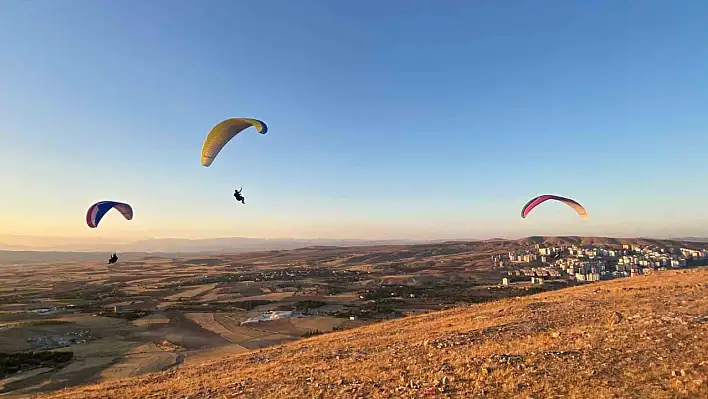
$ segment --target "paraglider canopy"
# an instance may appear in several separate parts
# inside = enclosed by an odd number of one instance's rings
[[[100,201],[88,207],[86,218],[87,225],[91,228],[96,228],[107,212],[114,208],[118,211],[128,220],[132,220],[133,216],[133,209],[129,204],[115,201]]]
[[[257,119],[245,118],[231,118],[220,122],[212,128],[206,137],[203,144],[201,154],[201,164],[206,167],[210,166],[224,146],[234,137],[242,131],[252,126],[261,134],[266,134],[268,130],[267,126],[264,122]]]
[[[567,198],[549,194],[538,196],[532,199],[522,208],[521,215],[522,218],[526,218],[531,211],[536,207],[542,203],[549,200],[554,200],[562,202],[569,206],[577,212],[584,220],[588,219],[587,213],[584,207],[574,200]]]

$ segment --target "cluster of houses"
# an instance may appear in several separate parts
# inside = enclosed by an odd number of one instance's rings
[[[93,339],[93,337],[90,330],[83,330],[76,332],[68,332],[62,335],[52,335],[36,336],[27,338],[27,342],[33,343],[41,350],[47,350],[70,346],[76,344],[81,344]]]
[[[505,285],[512,281],[528,281],[529,276],[533,285],[542,285],[545,279],[561,279],[581,281],[598,281],[603,279],[635,276],[665,269],[708,264],[708,250],[682,247],[665,247],[624,244],[619,248],[607,248],[595,246],[584,246],[568,245],[548,246],[536,245],[534,250],[520,251],[511,251],[505,254],[494,255],[492,259],[495,267],[507,269],[507,276],[501,283]]]

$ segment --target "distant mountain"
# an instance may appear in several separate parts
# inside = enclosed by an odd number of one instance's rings
[[[402,240],[364,240],[342,239],[292,239],[288,238],[270,239],[238,237],[226,237],[222,238],[198,239],[156,239],[142,240],[121,246],[117,249],[121,251],[146,252],[185,252],[234,253],[269,250],[285,250],[316,246],[338,247],[349,246],[390,245],[404,245],[428,242],[430,241]]]
[[[306,239],[284,238],[269,239],[240,237],[230,237],[199,239],[166,238],[141,240],[130,242],[117,242],[100,238],[83,239],[77,238],[47,237],[13,236],[0,236],[0,250],[9,251],[49,251],[72,252],[135,252],[150,253],[154,252],[177,253],[236,253],[269,250],[283,250],[314,246],[337,246],[402,245],[433,242],[441,242],[441,240],[367,240],[345,239]]]
[[[532,236],[513,240],[497,238],[486,240],[368,240],[336,239],[268,239],[233,237],[193,240],[187,239],[152,239],[120,244],[109,244],[102,242],[83,244],[73,243],[61,245],[59,249],[47,249],[22,245],[12,245],[9,251],[0,246],[0,264],[10,264],[40,262],[65,262],[106,261],[113,250],[118,253],[121,260],[129,260],[143,258],[147,256],[166,257],[179,257],[191,254],[206,255],[235,254],[250,252],[303,249],[328,251],[335,248],[371,246],[375,247],[412,245],[416,247],[402,247],[399,251],[408,252],[412,249],[419,251],[444,251],[446,247],[463,245],[468,250],[485,251],[496,250],[505,251],[515,246],[530,247],[537,245],[552,246],[560,245],[599,246],[608,246],[617,247],[623,244],[632,244],[645,246],[682,245],[699,248],[708,248],[708,238],[702,241],[686,239],[623,238],[567,236]]]
[[[85,237],[87,238],[78,237],[40,236],[16,235],[4,234],[0,236],[0,250],[50,251],[99,252],[111,251],[118,245],[125,245],[131,241],[125,240],[113,240],[100,237]]]
[[[289,250],[307,247],[322,248],[387,245],[407,245],[425,243],[430,241],[400,240],[362,240],[340,239],[270,239],[235,237],[205,239],[152,239],[136,241],[131,243],[110,243],[104,240],[95,240],[84,243],[75,242],[71,239],[48,238],[42,245],[21,245],[0,243],[0,264],[10,264],[40,262],[106,261],[112,252],[117,252],[121,260],[128,260],[150,256],[162,256],[169,257],[187,254],[231,254],[275,250]]]
[[[494,238],[486,240],[472,239],[439,239],[421,240],[403,239],[383,240],[337,239],[320,238],[312,239],[282,238],[264,239],[266,238],[226,237],[201,239],[161,238],[119,242],[103,238],[87,238],[39,237],[0,235],[0,251],[20,251],[100,253],[100,258],[111,252],[126,253],[169,253],[173,254],[184,253],[223,254],[275,250],[288,250],[306,247],[342,247],[365,246],[431,244],[474,242],[491,242],[516,241],[520,244],[544,244],[548,245],[561,244],[593,245],[629,243],[651,245],[663,241],[708,243],[708,237],[656,238],[621,238],[599,237],[559,236],[550,237],[532,236],[514,240],[508,240],[501,238]]]
[[[682,241],[697,242],[708,242],[708,237],[682,237],[680,238],[672,238],[672,240]]]
[[[79,252],[57,251],[0,250],[0,265],[5,264],[20,264],[41,262],[42,263],[82,262],[107,261],[109,256],[109,252]],[[170,254],[142,253],[130,252],[120,254],[120,260],[130,260],[143,258],[147,256],[162,256],[169,257]]]

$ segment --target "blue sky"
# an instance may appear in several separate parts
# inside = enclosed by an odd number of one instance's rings
[[[357,1],[106,1],[36,2],[0,1],[0,234],[16,234],[130,238],[238,236],[277,237],[409,238],[515,237],[536,234],[619,235],[708,235],[706,148],[708,144],[708,34],[706,1],[623,1]],[[210,168],[199,165],[200,146],[208,130],[221,119],[243,116],[264,119],[271,129],[265,137],[248,130],[228,144]],[[84,225],[86,207],[103,198],[132,203],[136,218],[129,222],[112,213],[94,231]],[[526,200],[544,192],[573,197],[587,207],[591,220],[583,221],[562,204],[543,204],[525,221],[518,214]],[[234,202],[232,189],[243,185],[247,205]]]

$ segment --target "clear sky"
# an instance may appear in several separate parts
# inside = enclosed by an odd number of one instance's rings
[[[630,236],[708,235],[708,50],[708,1],[431,1],[403,0],[133,1],[5,1],[0,3],[0,234],[16,234],[127,238],[241,236],[264,237],[399,238],[475,238],[554,234]],[[264,136],[250,129],[231,141],[209,169],[199,165],[201,143],[212,125],[230,116],[264,119],[271,130]],[[85,211],[91,203],[107,198],[131,203],[136,217],[129,223],[116,213],[108,215],[96,230],[85,226]],[[574,197],[587,208],[591,219],[585,222],[561,203],[545,203],[524,220],[518,213],[528,199],[544,192]],[[233,189],[243,185],[246,205],[234,201]]]

